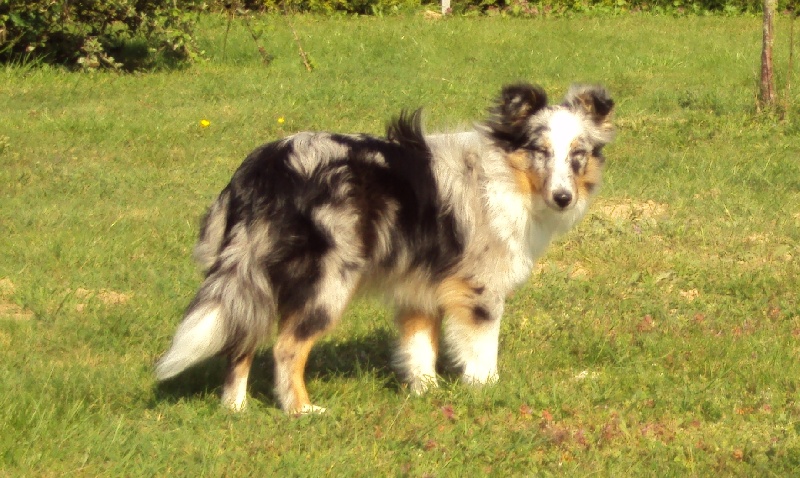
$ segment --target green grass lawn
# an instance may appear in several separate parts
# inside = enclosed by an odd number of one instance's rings
[[[575,17],[548,20],[381,18],[327,19],[301,16],[292,21],[316,69],[305,71],[285,17],[259,19],[262,46],[276,58],[266,67],[243,26],[234,23],[223,58],[224,18],[203,18],[199,38],[208,60],[187,70],[142,74],[70,74],[47,68],[8,67],[0,71],[0,403],[0,476],[529,476],[533,475],[690,476],[797,476],[800,468],[800,109],[791,109],[788,121],[754,113],[761,30],[758,18]],[[165,349],[201,278],[190,258],[200,216],[246,154],[257,145],[296,131],[312,129],[377,133],[402,108],[425,106],[428,130],[453,131],[479,118],[502,84],[523,79],[542,84],[557,102],[572,81],[606,83],[617,101],[618,140],[607,149],[606,181],[597,204],[579,227],[548,251],[528,284],[509,300],[501,337],[499,384],[473,391],[447,374],[442,387],[420,398],[409,398],[388,363],[393,336],[390,311],[369,300],[354,304],[342,325],[312,352],[307,375],[312,400],[329,409],[326,415],[297,419],[284,416],[273,401],[271,356],[267,347],[255,360],[249,410],[236,416],[220,408],[218,398],[224,363],[214,360],[161,387],[153,382],[153,362]],[[777,70],[786,75],[786,23],[778,23]]]

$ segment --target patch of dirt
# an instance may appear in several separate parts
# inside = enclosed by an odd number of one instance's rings
[[[579,261],[569,264],[556,261],[547,261],[543,262],[537,262],[534,266],[532,273],[532,276],[537,276],[542,274],[549,270],[554,269],[560,272],[566,272],[569,279],[590,279],[592,276],[592,272]]]
[[[629,200],[614,202],[608,201],[598,205],[598,209],[599,213],[616,220],[653,219],[657,219],[666,215],[668,211],[668,205],[650,200],[643,202]]]
[[[0,318],[6,318],[14,320],[28,320],[32,319],[34,315],[31,311],[19,306],[19,305],[9,302],[4,299],[0,299]]]
[[[442,13],[430,10],[427,10],[422,13],[423,18],[427,20],[439,20],[443,17]]]
[[[79,299],[87,301],[93,298],[95,298],[105,305],[110,306],[121,305],[129,302],[133,295],[132,293],[123,293],[107,289],[93,290],[82,288],[78,288],[75,292],[75,297]],[[76,303],[76,310],[79,312],[85,311],[87,305],[85,302]]]
[[[765,244],[770,242],[770,236],[766,233],[757,233],[749,235],[746,239],[748,243],[755,244]]]
[[[16,320],[31,320],[34,316],[33,312],[18,305],[11,300],[17,288],[9,278],[0,278],[0,318]]]
[[[13,295],[16,289],[15,285],[13,283],[10,279],[6,278],[2,278],[0,281],[0,296],[8,296]]]

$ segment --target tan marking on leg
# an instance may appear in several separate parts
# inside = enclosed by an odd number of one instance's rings
[[[439,345],[439,337],[442,319],[440,315],[432,315],[411,310],[398,311],[396,321],[400,329],[400,342],[396,355],[396,360],[402,371],[412,393],[419,395],[431,388],[437,386],[437,382],[435,366]]]
[[[484,291],[482,286],[475,285],[464,279],[457,277],[450,277],[441,282],[437,288],[437,295],[439,300],[439,304],[445,311],[451,315],[456,315],[462,318],[471,318],[473,307],[475,306],[477,297]]]
[[[273,349],[275,358],[276,376],[276,391],[283,410],[288,413],[305,413],[313,410],[305,384],[304,375],[305,368],[311,349],[322,333],[317,334],[299,341],[295,336],[293,327],[287,326],[280,333]]]
[[[398,314],[397,321],[401,334],[401,343],[406,344],[414,336],[418,333],[427,333],[431,340],[431,345],[434,352],[438,352],[439,336],[441,324],[441,317],[433,317],[429,315],[414,311],[405,311]]]

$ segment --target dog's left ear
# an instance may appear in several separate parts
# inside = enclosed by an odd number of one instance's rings
[[[614,102],[605,88],[598,85],[572,85],[569,90],[564,100],[563,105],[576,111],[580,111],[590,118],[599,126],[609,126],[610,116],[614,106]]]
[[[520,83],[504,86],[495,104],[490,110],[491,116],[487,122],[490,133],[501,146],[512,151],[522,145],[519,143],[525,139],[527,132],[527,120],[542,109],[547,106],[547,95],[541,87],[525,83]]]

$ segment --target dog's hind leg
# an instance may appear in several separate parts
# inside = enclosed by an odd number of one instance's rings
[[[229,355],[229,362],[227,374],[223,388],[222,399],[223,405],[233,411],[240,411],[245,408],[247,395],[247,383],[254,356],[254,350],[238,356]]]
[[[299,310],[285,314],[280,320],[278,336],[273,349],[275,361],[275,388],[277,398],[284,412],[301,414],[325,412],[324,408],[312,405],[305,386],[304,373],[307,360],[313,345],[338,322],[358,283],[358,273],[336,267],[328,267],[319,280],[313,296],[309,298],[308,303]]]
[[[298,332],[297,328],[287,325],[279,334],[273,349],[275,361],[275,386],[277,398],[283,410],[288,413],[296,413],[300,414],[325,412],[325,409],[311,404],[305,384],[304,375],[305,368],[309,354],[314,344],[324,332],[320,330],[310,334]]]
[[[418,395],[424,393],[428,388],[437,386],[435,366],[438,350],[441,315],[433,316],[411,310],[402,310],[397,313],[396,322],[400,330],[400,339],[398,348],[395,355],[395,361],[409,386],[411,392]]]

